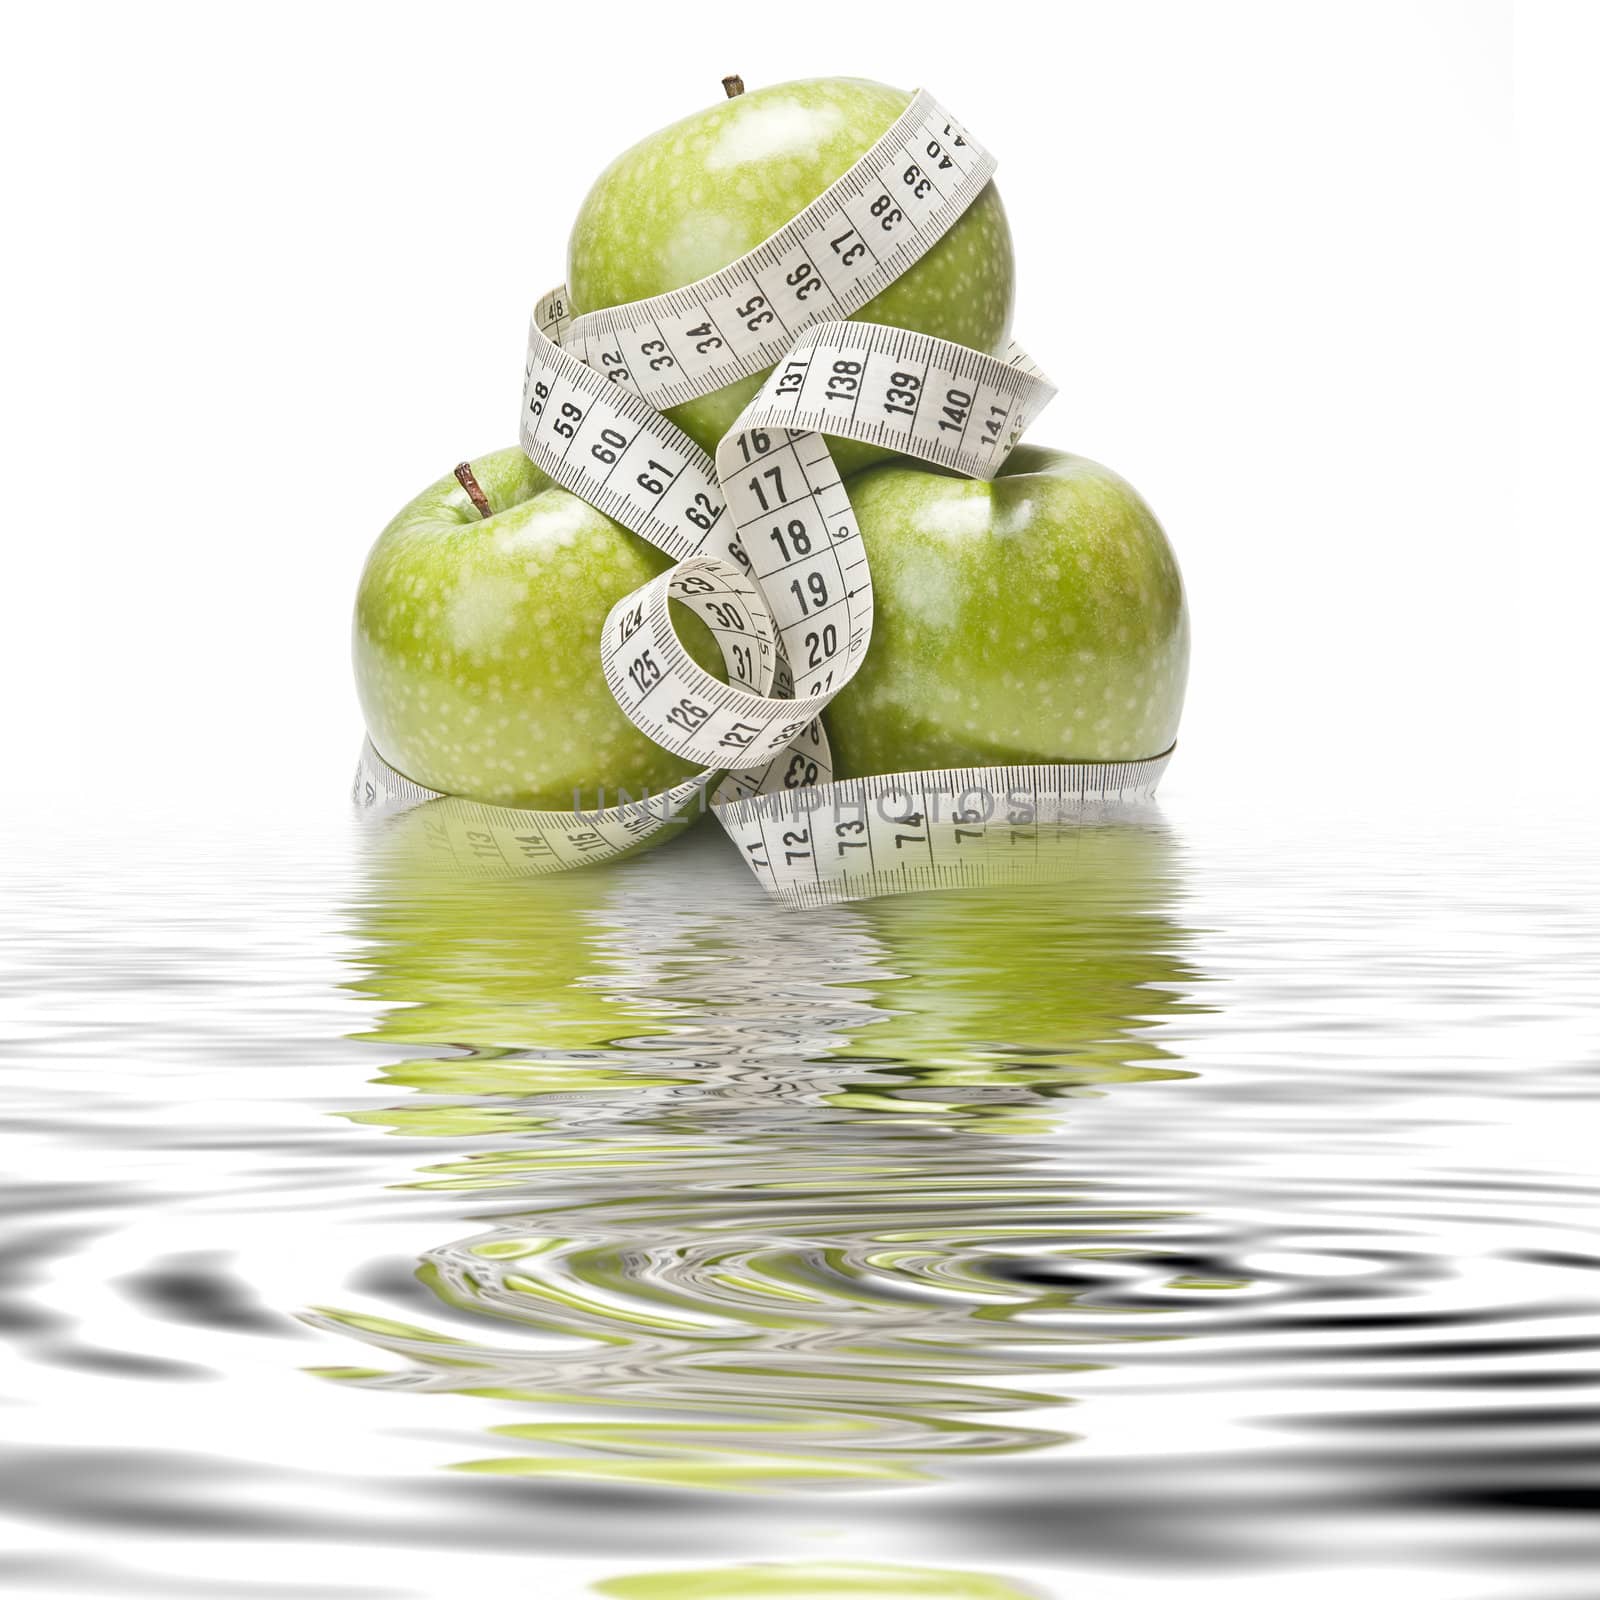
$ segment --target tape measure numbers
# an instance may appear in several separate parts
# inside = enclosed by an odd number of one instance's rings
[[[716,815],[766,888],[796,904],[822,904],[892,892],[1031,876],[1062,848],[1082,823],[1123,820],[1129,807],[1150,802],[1171,755],[1135,761],[935,770],[859,779],[764,794],[720,805]]]
[[[351,796],[358,809],[383,816],[415,812],[423,842],[433,856],[460,872],[499,878],[535,876],[615,858],[665,830],[682,827],[695,818],[704,799],[704,782],[692,779],[660,795],[593,812],[533,810],[478,802],[428,789],[392,769],[367,739],[359,757]]]

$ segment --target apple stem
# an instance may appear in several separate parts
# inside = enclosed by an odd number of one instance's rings
[[[745,88],[742,76],[734,74],[723,77],[721,81],[728,98],[732,99],[743,94]]]
[[[455,467],[454,474],[466,492],[481,518],[488,518],[493,514],[490,502],[476,479],[469,462],[463,461]]]

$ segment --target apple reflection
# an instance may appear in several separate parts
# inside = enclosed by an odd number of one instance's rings
[[[509,883],[442,878],[390,832],[369,864],[357,987],[386,1007],[370,1036],[404,1052],[379,1080],[411,1091],[403,1102],[356,1119],[461,1146],[420,1173],[415,1184],[460,1199],[479,1227],[422,1252],[417,1275],[441,1304],[437,1324],[325,1308],[307,1319],[381,1349],[400,1366],[319,1368],[347,1383],[484,1396],[496,1448],[456,1465],[474,1471],[718,1489],[913,1482],[947,1474],[966,1459],[1052,1446],[1072,1437],[1056,1424],[1076,1373],[1108,1362],[1123,1341],[1164,1337],[1148,1301],[1117,1316],[1106,1270],[1159,1249],[1182,1214],[1097,1195],[1073,1131],[1074,1098],[1187,1076],[1161,1045],[1162,1031],[1196,1004],[1184,930],[1173,914],[1179,868],[1170,835],[1153,823],[1079,830],[1050,881],[870,901],[801,914],[773,905],[714,831],[596,871]]]

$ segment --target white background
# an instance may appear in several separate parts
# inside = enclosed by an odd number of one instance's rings
[[[586,11],[517,3],[190,5],[86,5],[80,26],[13,22],[4,67],[13,173],[5,571],[5,805],[21,815],[183,810],[200,794],[288,816],[338,806],[361,730],[348,664],[348,612],[364,552],[391,512],[459,458],[513,442],[525,317],[536,293],[560,279],[569,220],[592,177],[626,143],[714,99],[732,69],[752,85],[834,71],[934,88],[996,152],[1020,261],[1017,331],[1063,389],[1035,436],[1109,462],[1143,489],[1175,540],[1191,591],[1196,653],[1172,801],[1224,792],[1268,764],[1299,792],[1347,793],[1350,761],[1371,761],[1388,785],[1498,791],[1530,770],[1590,770],[1597,513],[1584,472],[1595,451],[1594,8],[1545,5],[1052,4],[807,7],[810,35],[776,4],[594,9],[604,31],[585,38]]]

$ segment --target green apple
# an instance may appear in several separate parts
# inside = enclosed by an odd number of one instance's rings
[[[483,518],[456,477],[447,475],[408,504],[379,536],[360,580],[354,620],[353,651],[358,693],[372,742],[384,759],[411,780],[448,794],[496,803],[553,809],[598,805],[597,790],[660,794],[697,770],[635,729],[616,704],[601,671],[597,643],[610,606],[671,564],[654,547],[560,488],[514,447],[479,458],[471,466],[492,513]],[[721,674],[721,655],[700,619],[673,604],[680,635],[700,665]]]
[[[725,100],[655,133],[619,156],[596,181],[580,208],[568,245],[568,287],[575,312],[596,311],[667,292],[712,274],[751,250],[792,219],[844,172],[890,127],[912,98],[907,92],[859,79],[825,78],[775,85]],[[997,354],[1008,338],[1014,288],[1011,236],[998,193],[991,182],[945,236],[916,263],[856,314],[859,320],[896,325]],[[666,412],[710,454],[761,384],[762,373]],[[841,472],[849,473],[885,455],[875,448],[846,441],[833,446]]]
[[[1128,483],[1105,467],[1068,453],[1024,445],[1015,450],[993,483],[964,479],[904,461],[872,468],[847,485],[874,577],[875,618],[866,660],[824,715],[839,776],[860,776],[944,766],[1115,760],[1157,756],[1175,740],[1187,674],[1189,630],[1183,586],[1173,551],[1154,514]]]

